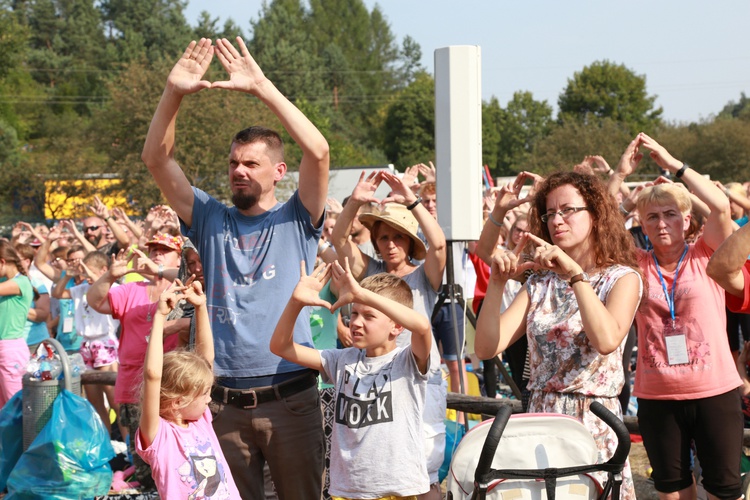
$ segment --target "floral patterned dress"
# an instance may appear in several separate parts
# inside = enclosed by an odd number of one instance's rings
[[[616,448],[618,440],[608,426],[589,411],[590,403],[598,401],[622,419],[622,410],[617,398],[624,384],[622,357],[626,337],[615,351],[607,355],[602,355],[593,348],[583,330],[582,320],[572,287],[554,272],[533,274],[526,283],[530,301],[526,330],[529,344],[529,360],[531,375],[528,387],[531,392],[528,412],[559,413],[575,417],[583,423],[598,444],[600,461],[609,460]],[[619,278],[636,271],[626,266],[614,265],[590,276],[592,287],[605,305],[610,291]],[[636,499],[629,464],[625,463],[621,499]],[[600,481],[607,479],[603,473]],[[641,283],[639,295],[643,292]]]

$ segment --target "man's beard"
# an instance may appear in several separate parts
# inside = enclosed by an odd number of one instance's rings
[[[258,202],[258,197],[253,194],[235,193],[232,196],[232,202],[238,209],[243,210],[247,210],[255,206]]]
[[[100,241],[101,243],[102,236],[100,233],[99,235],[91,236],[87,237],[87,239],[93,246],[98,248]]]

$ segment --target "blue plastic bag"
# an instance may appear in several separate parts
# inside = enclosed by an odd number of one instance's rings
[[[32,499],[87,499],[108,494],[112,480],[112,471],[108,463],[115,455],[109,435],[93,407],[88,401],[64,389],[53,402],[51,418],[20,458],[7,481],[8,493],[5,500]]]
[[[439,481],[442,482],[448,475],[453,454],[459,443],[465,434],[466,430],[464,425],[450,419],[445,419],[446,435],[444,460],[439,470]]]
[[[0,492],[5,489],[8,477],[19,459],[23,451],[23,424],[22,401],[22,391],[18,391],[6,404],[0,411]]]

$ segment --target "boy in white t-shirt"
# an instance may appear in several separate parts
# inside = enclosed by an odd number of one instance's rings
[[[77,333],[83,337],[80,350],[81,355],[88,370],[118,372],[118,352],[119,342],[117,336],[119,321],[107,314],[101,314],[89,306],[86,296],[88,290],[92,282],[97,280],[109,268],[109,258],[99,250],[87,254],[79,265],[78,274],[85,278],[81,284],[65,289],[62,293],[62,298],[71,298],[74,302],[74,321]],[[86,397],[96,410],[103,422],[106,429],[110,429],[110,423],[109,412],[105,404],[105,395],[110,406],[119,415],[119,408],[114,399],[114,386],[101,384],[87,384],[85,388]]]
[[[295,363],[321,371],[324,381],[334,384],[336,395],[334,426],[331,444],[330,486],[329,492],[334,499],[378,499],[386,497],[413,498],[428,491],[430,487],[424,452],[422,413],[424,406],[432,335],[429,320],[412,309],[412,290],[402,279],[394,275],[383,273],[366,278],[359,285],[352,276],[347,262],[346,271],[337,262],[319,267],[308,277],[302,261],[300,281],[294,290],[274,332],[270,345],[273,353]],[[324,306],[333,310],[353,302],[350,324],[353,346],[342,350],[317,350],[294,342],[293,331],[295,320],[305,306]],[[332,306],[319,297],[319,292],[332,275],[340,299]],[[411,346],[397,349],[396,338],[405,328],[412,332]]]

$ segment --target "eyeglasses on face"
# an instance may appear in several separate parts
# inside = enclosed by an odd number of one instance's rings
[[[85,232],[94,231],[98,230],[98,229],[103,226],[98,226],[94,225],[96,226],[92,226],[84,227],[83,230]]]
[[[540,218],[543,223],[547,223],[549,219],[553,218],[556,215],[560,215],[566,221],[569,217],[578,212],[588,210],[588,207],[568,207],[557,211],[552,211],[547,213],[540,216]]]

